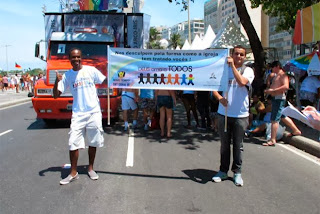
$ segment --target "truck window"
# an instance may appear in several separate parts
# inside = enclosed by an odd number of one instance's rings
[[[68,59],[69,57],[69,53],[71,49],[76,48],[80,49],[82,52],[82,58],[93,58],[101,56],[107,56],[107,45],[110,45],[110,47],[113,47],[113,43],[96,43],[92,42],[88,43],[82,42],[81,43],[77,42],[54,41],[53,41],[52,41],[50,45],[51,45],[50,50],[50,54],[49,59]]]

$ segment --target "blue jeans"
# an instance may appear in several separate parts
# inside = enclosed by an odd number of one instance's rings
[[[227,173],[229,171],[230,165],[231,141],[233,145],[233,162],[231,170],[235,173],[241,173],[242,160],[243,146],[243,142],[244,134],[249,122],[248,117],[242,118],[237,118],[227,117],[227,132],[224,131],[225,125],[225,116],[218,114],[218,129],[220,137],[221,142],[220,155],[220,171]]]

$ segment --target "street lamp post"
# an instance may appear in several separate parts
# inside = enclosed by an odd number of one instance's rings
[[[12,45],[4,45],[1,47],[5,47],[6,51],[6,63],[7,73],[8,71],[8,55],[7,48]]]
[[[5,45],[6,49],[6,60],[7,72],[9,71],[8,68],[8,59],[7,48],[12,45]]]
[[[191,46],[191,28],[190,25],[191,27],[190,22],[190,0],[188,0],[188,41]]]

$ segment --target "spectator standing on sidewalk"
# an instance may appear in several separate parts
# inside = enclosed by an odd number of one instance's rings
[[[273,98],[272,102],[271,123],[271,140],[261,145],[266,146],[275,146],[276,142],[276,135],[279,125],[280,118],[285,124],[285,125],[289,127],[292,131],[291,135],[293,136],[297,135],[301,135],[301,132],[290,118],[280,114],[286,103],[286,96],[285,92],[289,89],[289,79],[288,77],[282,68],[280,61],[275,61],[271,64],[272,72],[274,73],[274,77],[271,80],[270,88],[265,90],[265,93],[271,95]]]
[[[20,93],[19,91],[20,83],[19,85],[20,81],[20,80],[17,73],[16,75],[15,73],[15,76],[13,76],[13,82],[16,89],[16,93]]]
[[[3,87],[6,92],[8,89],[9,83],[7,75],[4,75],[2,82],[3,80]]]
[[[221,142],[220,157],[220,171],[211,179],[215,182],[220,182],[228,178],[227,174],[229,170],[230,164],[231,142],[233,145],[233,162],[231,170],[234,172],[234,182],[236,186],[243,186],[243,180],[241,175],[242,165],[243,141],[245,131],[248,125],[249,109],[249,99],[248,90],[246,86],[250,86],[254,79],[254,72],[252,68],[243,65],[246,57],[246,49],[240,45],[233,48],[231,57],[226,58],[230,68],[229,71],[229,78],[228,93],[223,93],[223,97],[215,90],[213,94],[219,102],[218,114],[218,128]],[[225,116],[227,116],[227,130],[225,130]]]
[[[3,82],[3,78],[1,74],[0,77],[0,88],[3,92],[4,91]]]
[[[71,164],[71,172],[67,177],[60,181],[61,186],[79,178],[77,170],[77,165],[79,154],[79,149],[85,149],[85,135],[87,136],[89,147],[88,151],[89,157],[88,175],[93,180],[97,180],[99,177],[93,169],[93,166],[96,154],[96,148],[104,146],[104,141],[102,125],[102,115],[99,101],[96,90],[95,83],[101,84],[108,79],[98,70],[95,67],[82,65],[81,61],[82,57],[81,49],[72,49],[70,52],[69,57],[72,67],[69,71],[62,75],[57,72],[57,75],[54,87],[54,98],[58,97],[68,88],[70,88],[73,98],[71,126],[70,125],[69,140],[69,152]]]

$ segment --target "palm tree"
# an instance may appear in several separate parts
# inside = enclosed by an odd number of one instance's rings
[[[156,40],[159,40],[160,38],[160,33],[155,27],[151,27],[150,29],[149,38],[150,42],[152,42]]]
[[[151,27],[149,33],[149,48],[154,49],[160,49],[160,45],[159,43],[160,37],[161,39],[160,33],[155,27]]]
[[[172,34],[169,42],[170,43],[168,47],[173,47],[173,49],[176,49],[177,46],[181,46],[181,41],[182,43],[181,39],[181,35],[177,33],[173,33],[175,34]]]

